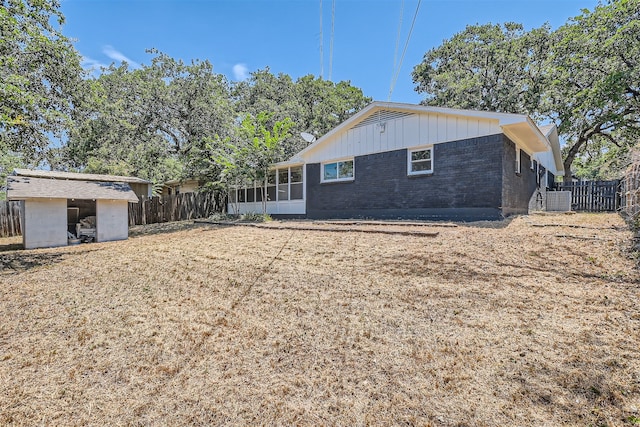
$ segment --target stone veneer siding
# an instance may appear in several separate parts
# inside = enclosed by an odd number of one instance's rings
[[[408,176],[407,171],[407,149],[355,157],[355,180],[346,182],[320,183],[321,163],[307,164],[307,218],[381,218],[466,220],[502,219],[502,200],[505,195],[509,200],[508,211],[520,210],[521,200],[528,202],[531,193],[525,194],[530,190],[520,191],[522,177],[515,176],[515,145],[502,134],[498,134],[434,145],[434,172],[429,175]],[[503,192],[502,183],[504,178],[510,179],[508,169],[515,179],[507,191]],[[523,172],[529,172],[529,165],[523,157]],[[513,144],[513,154],[507,153]],[[533,181],[535,187],[535,173]]]

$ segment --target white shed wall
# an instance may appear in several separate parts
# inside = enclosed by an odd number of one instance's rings
[[[117,200],[96,200],[97,242],[117,240],[124,240],[128,238],[128,202]]]
[[[424,145],[440,143],[502,133],[498,120],[451,116],[431,113],[433,114],[415,114],[384,121],[384,131],[380,132],[382,128],[377,122],[353,128],[334,136],[333,139],[303,154],[306,163],[318,163],[328,160],[345,158]]]
[[[23,202],[23,242],[25,249],[61,246],[67,246],[67,199],[28,199]]]

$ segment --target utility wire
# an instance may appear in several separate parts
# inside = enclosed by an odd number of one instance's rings
[[[320,0],[320,77],[322,80],[323,74],[323,33],[322,12],[322,0]]]
[[[392,78],[393,80],[393,75],[395,72],[397,64],[397,60],[399,45],[401,34],[402,22],[403,18],[404,0],[402,0],[401,4],[399,22],[397,35],[394,54],[392,73]]]
[[[334,34],[335,12],[335,6],[336,0],[332,0],[332,14],[331,27],[330,48],[329,73],[328,80],[331,81],[332,79],[332,68],[333,52]]]
[[[388,101],[391,101],[391,96],[401,69],[403,60],[411,37],[414,26],[418,13],[421,1],[422,0],[418,0],[418,1],[412,22],[402,54],[397,68],[394,76],[393,76],[388,97]]]

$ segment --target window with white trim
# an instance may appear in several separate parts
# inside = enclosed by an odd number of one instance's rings
[[[423,148],[408,150],[408,174],[410,175],[429,174],[433,172],[433,146]]]
[[[516,147],[515,171],[516,174],[520,174],[521,172],[521,149]]]
[[[322,163],[322,182],[346,181],[354,179],[354,160],[352,159],[350,160],[345,160],[336,162],[326,163]]]

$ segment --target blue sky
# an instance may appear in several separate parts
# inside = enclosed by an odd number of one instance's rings
[[[151,56],[144,50],[154,48],[189,63],[193,59],[208,59],[214,66],[214,71],[226,75],[229,80],[242,80],[251,72],[269,67],[272,72],[289,74],[294,79],[309,74],[336,81],[347,80],[375,100],[387,100],[392,80],[402,53],[418,4],[416,0],[274,0],[62,0],[62,11],[66,18],[62,33],[75,40],[76,47],[85,59],[85,67],[95,67],[125,60],[134,66],[150,63]],[[411,75],[412,68],[420,62],[425,52],[471,24],[518,22],[530,29],[548,22],[555,29],[585,8],[593,10],[598,0],[422,0],[413,29],[391,98],[395,102],[419,103],[423,96],[414,91]],[[398,30],[400,22],[400,37],[396,51]],[[331,48],[333,15],[333,51]]]

